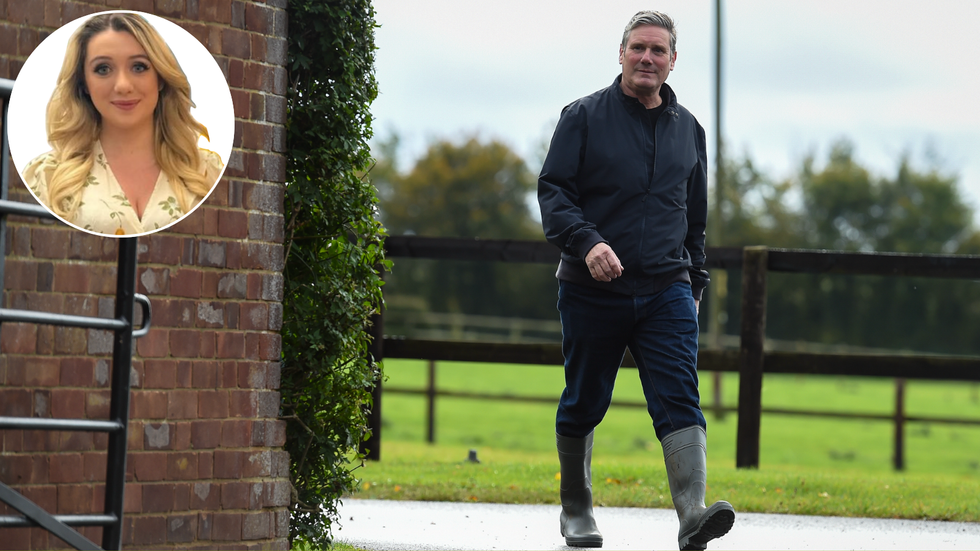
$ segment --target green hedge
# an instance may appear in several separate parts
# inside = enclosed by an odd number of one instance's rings
[[[365,411],[371,407],[369,388],[381,373],[369,355],[368,321],[382,303],[380,270],[389,266],[383,257],[383,228],[374,218],[377,200],[374,188],[363,176],[371,161],[368,148],[372,119],[368,108],[378,93],[374,73],[374,11],[369,0],[290,0],[289,5],[288,117],[287,124],[287,181],[285,189],[285,287],[283,305],[282,416],[288,421],[286,448],[291,455],[292,509],[290,538],[325,548],[331,542],[331,525],[337,518],[336,501],[355,486],[349,459],[367,435]]]

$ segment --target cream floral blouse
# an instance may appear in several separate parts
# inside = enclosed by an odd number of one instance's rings
[[[95,160],[81,192],[81,203],[72,219],[66,221],[79,228],[106,235],[136,235],[156,231],[172,224],[185,216],[176,198],[173,186],[165,173],[161,170],[151,195],[140,218],[126,196],[106,160],[101,144],[98,140],[93,149]],[[57,165],[53,152],[48,152],[32,160],[24,169],[24,180],[39,201],[50,209],[47,185],[47,180]],[[200,149],[199,153],[209,181],[216,182],[221,173],[223,166],[220,156],[206,149]],[[192,205],[196,206],[204,197],[192,195]]]

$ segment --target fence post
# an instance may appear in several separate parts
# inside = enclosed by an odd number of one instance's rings
[[[427,397],[427,443],[435,443],[435,414],[436,392],[436,360],[429,360],[428,367],[428,377],[426,393]]]
[[[373,403],[368,414],[367,424],[371,432],[371,436],[360,444],[360,452],[365,454],[366,459],[376,461],[380,460],[382,420],[381,408],[382,404],[382,375],[380,367],[376,367],[376,379],[371,390]],[[383,361],[384,343],[384,306],[382,301],[376,314],[372,316],[368,332],[372,339],[369,349],[370,360],[376,366]]]
[[[904,439],[905,417],[904,407],[905,387],[905,379],[898,377],[895,381],[895,404],[894,427],[894,443],[893,466],[896,471],[903,471],[905,468],[904,451]]]
[[[743,261],[740,363],[736,462],[736,468],[758,468],[759,462],[761,416],[761,402],[766,316],[766,298],[768,249],[764,247],[745,247],[743,251]]]

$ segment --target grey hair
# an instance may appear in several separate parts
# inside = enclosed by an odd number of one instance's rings
[[[630,32],[637,27],[645,25],[650,25],[662,28],[668,31],[670,38],[670,53],[673,54],[676,50],[676,30],[674,22],[668,15],[655,11],[644,10],[637,13],[633,16],[624,31],[622,42],[622,48],[625,50]]]

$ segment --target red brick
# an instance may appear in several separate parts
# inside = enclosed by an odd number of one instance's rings
[[[142,389],[171,389],[175,387],[176,366],[176,362],[171,360],[148,360],[144,362]]]
[[[229,397],[227,391],[200,391],[199,396],[198,409],[200,418],[224,418],[228,417],[229,411]]]
[[[132,394],[132,402],[133,408],[131,417],[141,419],[161,419],[166,418],[168,401],[166,391],[134,391]]]
[[[85,409],[85,397],[86,391],[78,389],[66,389],[56,388],[51,391],[51,412],[53,417],[67,419],[81,417]]]
[[[146,243],[146,248],[141,248],[138,259],[140,265],[151,264],[162,264],[172,266],[178,265],[181,257],[182,247],[182,238],[164,233],[159,232],[141,238],[141,242]]]
[[[76,231],[71,233],[67,259],[87,260],[94,261],[111,261],[117,259],[117,240],[113,239],[108,239],[84,232]]]
[[[83,460],[83,480],[90,482],[100,482],[104,481],[106,477],[107,459],[107,454],[102,452],[91,452],[82,454]]]
[[[88,336],[89,330],[83,328],[63,327],[56,327],[54,331],[54,353],[61,355],[71,355],[86,354],[88,349]]]
[[[129,454],[129,458],[133,465],[133,472],[136,479],[141,482],[149,482],[165,480],[167,472],[167,466],[166,459],[168,454],[165,452],[137,452]]]
[[[85,417],[91,419],[105,419],[109,417],[111,402],[111,395],[109,390],[88,390],[85,395]]]
[[[222,54],[243,59],[249,59],[251,55],[249,34],[245,32],[234,29],[224,28],[221,35],[222,40],[221,44]]]
[[[174,424],[175,428],[175,433],[174,450],[186,450],[191,448],[191,422],[179,422]]]
[[[51,431],[25,431],[23,434],[23,441],[22,450],[30,452],[48,452],[57,451],[58,447],[58,434]]]
[[[197,418],[198,414],[198,400],[197,391],[172,391],[168,393],[168,413],[167,417],[170,419],[190,419]]]
[[[84,467],[82,455],[77,453],[71,453],[69,454],[55,454],[50,457],[49,462],[49,481],[56,484],[73,483],[81,482],[83,479],[83,467]]]
[[[218,23],[231,24],[231,3],[226,0],[199,0],[199,21],[210,23]]]
[[[64,386],[75,387],[90,387],[94,385],[95,381],[95,359],[91,358],[63,358],[60,363],[60,384]]]
[[[190,484],[185,483],[175,485],[174,511],[185,511],[189,510],[190,490]]]
[[[33,257],[39,258],[63,259],[67,257],[69,243],[71,234],[75,232],[65,227],[59,227],[57,228],[32,228],[32,243]]]
[[[33,397],[31,391],[24,389],[18,389],[4,388],[0,387],[0,415],[18,417],[31,417]],[[8,385],[13,383],[7,382]]]
[[[194,302],[189,300],[180,300],[161,299],[153,301],[153,327],[192,327],[194,319],[192,314],[194,305]]]
[[[251,118],[250,111],[249,94],[247,91],[232,89],[231,94],[233,104],[234,114],[235,118],[247,119]],[[215,196],[219,191],[220,190],[215,190]]]
[[[130,452],[144,450],[144,425],[146,424],[139,420],[131,420],[129,424],[129,429],[127,433],[127,448]],[[127,462],[127,469],[131,471],[132,462]]]
[[[138,513],[142,512],[142,490],[145,484],[135,483],[127,483],[124,487],[124,513]]]
[[[193,358],[199,356],[200,346],[200,336],[199,332],[192,330],[172,330],[170,333],[170,347],[171,355],[175,357],[180,357]]]
[[[49,512],[56,511],[58,506],[58,487],[51,485],[45,486],[32,486],[18,489],[22,495],[33,502],[41,508]]]
[[[74,431],[70,432],[57,432],[59,441],[58,446],[58,450],[62,452],[67,451],[90,451],[94,449],[94,433],[90,432],[81,432]]]
[[[170,291],[173,296],[193,298],[199,298],[201,294],[202,272],[198,270],[188,269],[185,268],[171,273],[170,286]]]
[[[198,479],[209,479],[213,478],[214,466],[213,455],[213,451],[201,451],[198,456]]]
[[[37,262],[28,262],[12,259],[8,259],[5,266],[4,277],[5,290],[21,290],[32,291],[35,289],[37,280]]]
[[[256,417],[258,406],[258,395],[253,391],[230,391],[230,409],[229,413],[231,417],[246,418],[251,418]]]
[[[165,357],[169,355],[169,330],[158,328],[151,328],[148,334],[138,339],[137,340],[137,351],[140,356],[144,358],[159,357]]]
[[[264,360],[273,361],[277,361],[281,359],[281,336],[277,333],[262,333],[257,335],[256,341],[258,342],[258,358]]]
[[[192,388],[192,370],[193,362],[184,360],[176,362],[176,388]]]
[[[21,528],[9,528],[4,531],[2,548],[7,549],[16,550],[35,549],[32,545],[32,531],[37,529]],[[4,29],[0,29],[4,32],[8,32]]]
[[[175,435],[173,425],[166,423],[143,423],[144,450],[172,450]]]
[[[89,293],[105,295],[114,295],[116,283],[116,267],[93,265],[89,263],[79,264],[65,264],[59,263],[54,266],[54,290],[59,292],[74,293]]]
[[[191,514],[189,515],[172,515],[167,518],[167,543],[187,543],[195,541],[198,531],[198,514]]]
[[[213,456],[214,462],[214,477],[217,479],[240,479],[241,477],[245,452],[220,450],[215,451]]]
[[[226,448],[237,448],[248,447],[251,442],[251,421],[243,420],[238,420],[234,421],[223,421],[222,426],[221,447]]]
[[[270,451],[257,451],[255,452],[248,452],[243,463],[243,478],[250,478],[267,477],[271,476],[272,468],[272,456]]]
[[[246,298],[250,300],[257,300],[261,299],[262,291],[262,278],[261,274],[255,273],[249,273],[247,277],[247,289]]]
[[[168,480],[196,480],[198,477],[198,454],[193,452],[188,452],[184,453],[174,453],[168,454]]]
[[[237,388],[238,384],[238,362],[232,361],[224,361],[219,364],[218,373],[219,379],[218,383],[221,388]]]
[[[166,542],[167,529],[166,524],[166,518],[163,516],[138,516],[134,518],[133,531],[133,543],[136,545],[160,545]]]
[[[242,537],[242,515],[239,513],[215,513],[212,518],[213,526],[211,533],[212,539],[218,541],[241,541]]]
[[[216,353],[219,358],[223,358],[240,359],[245,357],[245,337],[242,333],[232,332],[218,332],[216,335]]]
[[[225,237],[242,239],[247,237],[248,231],[247,221],[248,217],[247,213],[243,211],[234,211],[222,210],[218,212],[218,235]]]
[[[221,506],[223,510],[236,509],[247,509],[249,504],[249,496],[251,484],[242,482],[234,482],[230,483],[225,483],[220,485],[221,497]]]
[[[7,370],[7,376],[8,384],[15,386],[36,387],[52,387],[60,385],[60,359],[51,357],[28,356],[8,357]],[[15,324],[3,324],[4,327]]]
[[[174,484],[144,484],[142,494],[142,513],[151,513],[168,512],[173,510],[174,502]]]
[[[78,514],[91,513],[92,491],[92,485],[70,484],[59,484],[57,487],[57,498],[58,502],[57,509],[57,514]]]
[[[217,370],[217,366],[216,362],[210,361],[197,361],[192,363],[192,383],[194,388],[203,389],[212,389],[217,387],[216,374]]]
[[[219,297],[219,282],[222,276],[221,272],[205,272],[203,276],[201,298],[206,298],[211,299]],[[227,247],[232,243],[225,243],[225,251],[227,251]]]
[[[35,352],[37,339],[37,325],[33,324],[17,323],[4,323],[0,329],[0,352],[11,354],[30,354]]]
[[[211,331],[200,331],[201,342],[200,347],[200,358],[215,358],[215,332]]]
[[[191,442],[194,449],[210,449],[217,448],[220,443],[221,433],[220,421],[193,421],[191,424]]]
[[[244,330],[249,330],[264,331],[268,329],[268,305],[264,303],[247,302],[241,304],[241,317],[240,328]]]
[[[270,512],[257,512],[253,513],[246,513],[242,515],[242,540],[249,540],[266,539],[272,537],[273,533],[273,514]]]
[[[0,455],[0,482],[9,485],[43,484],[48,482],[48,456],[38,455],[7,454]]]
[[[220,485],[207,482],[198,482],[191,485],[190,500],[189,506],[191,509],[208,510],[215,510],[219,509],[221,496]]]

